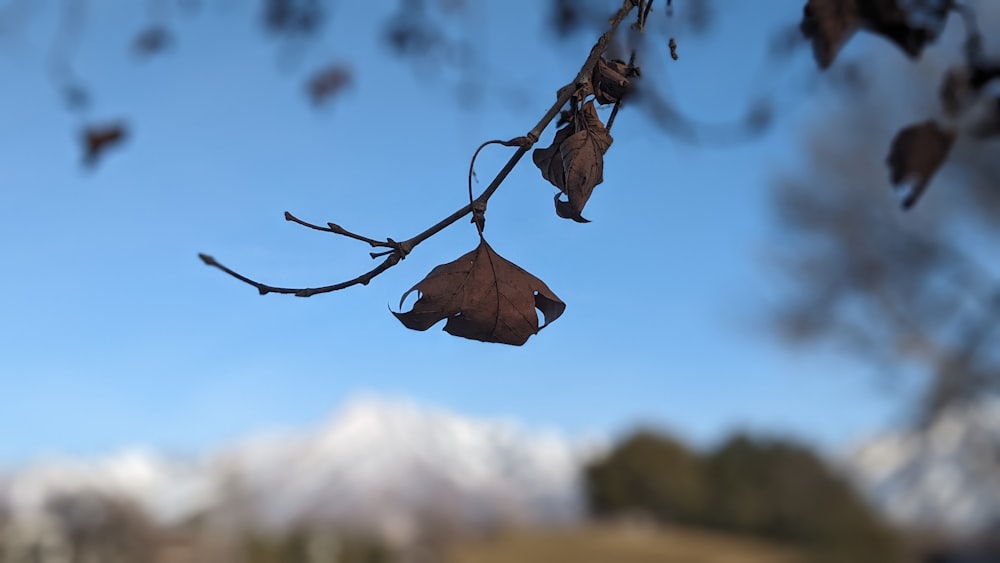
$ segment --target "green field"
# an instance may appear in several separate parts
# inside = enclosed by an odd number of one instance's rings
[[[550,563],[557,562],[590,563],[798,563],[806,560],[793,550],[756,540],[688,529],[659,529],[648,527],[606,526],[589,526],[584,528],[564,530],[515,532],[462,544],[452,551],[449,563]]]

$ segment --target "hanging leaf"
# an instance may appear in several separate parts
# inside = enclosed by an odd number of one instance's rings
[[[569,137],[575,133],[574,127],[571,123],[557,130],[550,146],[542,149],[535,149],[532,154],[533,161],[540,170],[544,179],[561,190],[564,190],[565,178],[563,164],[560,152],[560,147]],[[571,116],[568,121],[573,121]]]
[[[626,92],[630,84],[629,77],[634,75],[634,71],[623,61],[619,60],[606,61],[603,56],[597,59],[591,81],[596,100],[600,104],[612,104],[618,102]]]
[[[477,248],[454,261],[436,267],[421,281],[403,295],[400,301],[400,308],[410,292],[419,291],[419,297],[411,311],[404,313],[393,313],[408,329],[424,331],[443,319],[447,319],[444,330],[452,335],[487,342],[522,345],[533,335],[556,320],[564,311],[565,305],[541,280],[500,256],[482,238]],[[542,312],[544,324],[539,326],[536,309]]]
[[[896,189],[905,188],[909,183],[909,189],[903,194],[902,205],[903,209],[910,209],[922,195],[933,176],[945,160],[955,139],[955,132],[941,128],[933,119],[904,128],[893,139],[887,162],[890,168],[890,179]]]
[[[127,137],[127,129],[123,123],[113,123],[102,125],[91,125],[86,127],[83,132],[82,139],[84,146],[84,154],[83,163],[87,166],[95,166],[102,154],[111,147],[119,144]]]
[[[533,160],[545,178],[567,196],[568,201],[563,201],[556,195],[556,212],[558,216],[580,222],[589,222],[580,215],[595,187],[603,182],[603,156],[614,141],[599,118],[593,101],[584,104],[573,116],[572,123],[558,130],[550,147],[533,151]]]

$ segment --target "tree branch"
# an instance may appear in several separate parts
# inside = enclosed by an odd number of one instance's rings
[[[209,255],[199,254],[200,259],[207,265],[216,268],[237,279],[256,288],[263,295],[270,293],[291,294],[300,297],[332,292],[356,285],[366,285],[374,278],[400,262],[417,246],[472,212],[474,208],[484,206],[523,157],[539,139],[543,131],[573,97],[588,86],[598,59],[606,50],[611,39],[621,23],[635,7],[640,7],[639,18],[643,17],[642,0],[623,0],[622,5],[609,21],[609,29],[599,37],[573,81],[557,91],[557,99],[533,128],[525,135],[503,144],[515,145],[519,147],[482,193],[474,200],[418,234],[399,243],[388,237],[385,241],[373,239],[348,231],[333,223],[329,223],[324,227],[306,222],[285,211],[285,219],[311,229],[332,233],[364,242],[373,247],[389,248],[387,252],[371,253],[372,259],[385,255],[386,259],[370,271],[350,280],[317,288],[281,288],[255,281],[221,264]]]

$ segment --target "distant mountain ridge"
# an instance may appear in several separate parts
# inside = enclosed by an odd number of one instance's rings
[[[317,430],[254,437],[199,459],[171,459],[141,448],[94,460],[46,460],[0,473],[0,521],[5,513],[27,527],[44,518],[49,500],[60,495],[94,493],[135,503],[155,524],[169,526],[208,514],[234,520],[233,524],[279,530],[310,523],[331,524],[377,535],[393,543],[406,544],[433,526],[457,533],[508,526],[575,523],[585,516],[580,469],[604,446],[527,428],[513,422],[476,420],[402,400],[363,397],[349,402]],[[892,520],[907,525],[969,533],[1000,525],[1000,399],[946,412],[924,432],[894,431],[871,438],[842,460],[857,484]]]
[[[570,523],[582,517],[580,469],[588,449],[554,433],[529,430],[511,422],[478,421],[404,401],[362,397],[346,404],[327,424],[313,432],[250,439],[208,457],[191,461],[170,460],[148,451],[136,450],[89,462],[54,460],[32,464],[0,477],[0,501],[16,518],[33,518],[44,513],[48,497],[90,491],[135,502],[158,524],[171,525],[210,511],[231,511],[245,524],[267,528],[282,528],[308,522],[332,522],[375,533],[393,542],[407,542],[429,524],[458,528],[492,528],[501,526]]]

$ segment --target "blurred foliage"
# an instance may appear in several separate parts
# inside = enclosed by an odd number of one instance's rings
[[[587,498],[594,514],[602,517],[641,514],[663,523],[700,526],[786,542],[807,549],[815,561],[890,562],[902,559],[902,544],[897,536],[842,478],[829,469],[819,457],[807,448],[783,441],[737,436],[705,455],[695,454],[671,438],[643,430],[626,439],[604,458],[586,468]]]
[[[588,466],[585,471],[590,504],[593,511],[600,515],[620,513],[631,510],[639,510],[661,521],[685,524],[700,523],[707,496],[700,460],[683,445],[667,437],[648,432],[638,432],[621,443],[606,460]]]
[[[872,363],[882,376],[905,376],[918,394],[915,414],[926,427],[949,406],[972,404],[1000,392],[1000,281],[994,257],[1000,202],[997,188],[1000,172],[992,123],[997,121],[995,49],[980,45],[976,25],[988,38],[1000,23],[998,3],[974,0],[964,4],[967,25],[948,23],[953,30],[913,65],[900,64],[895,46],[872,42],[853,55],[841,54],[826,73],[832,87],[823,111],[814,112],[801,139],[796,167],[775,176],[773,194],[778,228],[773,253],[785,284],[770,313],[780,334],[793,344],[826,343]],[[893,190],[904,210],[914,208],[904,215],[893,201]],[[900,395],[899,381],[889,379],[896,397]],[[934,2],[910,3],[928,9]],[[922,195],[933,175],[932,188]]]
[[[704,458],[706,480],[710,494],[705,511],[705,523],[711,527],[753,534],[790,542],[815,549],[824,555],[823,560],[888,562],[900,559],[900,545],[893,532],[846,482],[827,467],[816,454],[802,446],[780,441],[756,440],[746,436],[736,436]]]

